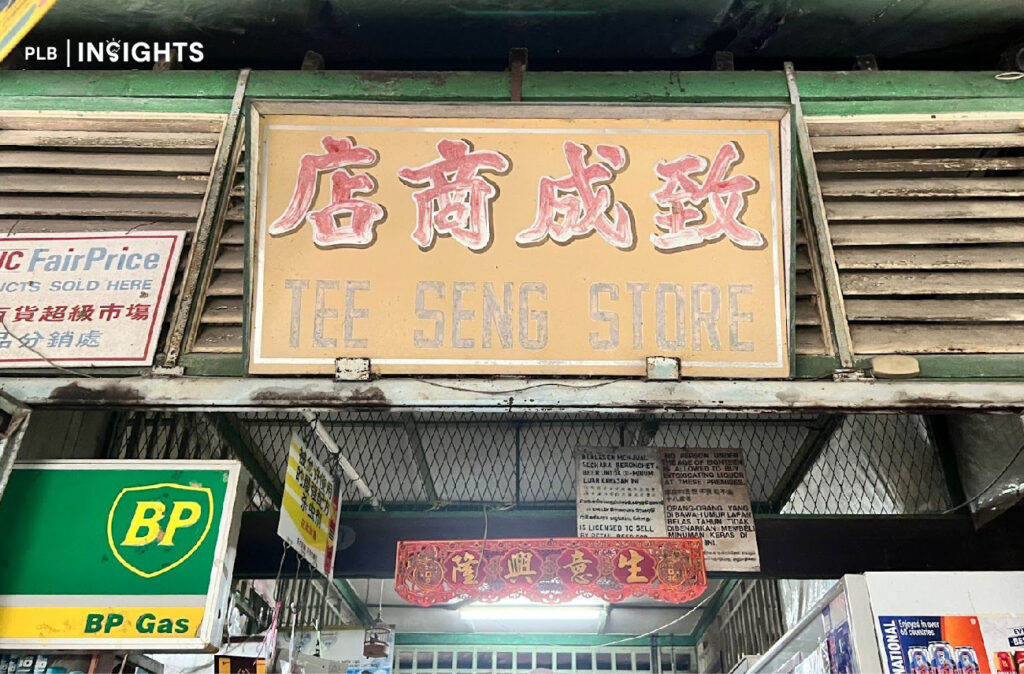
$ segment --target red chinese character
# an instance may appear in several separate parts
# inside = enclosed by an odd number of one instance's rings
[[[119,318],[124,307],[124,305],[116,304],[107,304],[100,307],[98,316],[98,320],[106,320],[108,321]]]
[[[435,145],[442,158],[416,168],[404,167],[398,171],[398,177],[408,186],[425,188],[413,194],[417,209],[417,222],[411,238],[423,249],[433,246],[435,234],[450,234],[456,241],[475,251],[486,249],[491,239],[490,205],[497,192],[496,186],[478,174],[484,170],[504,175],[512,165],[506,156],[494,151],[473,151],[469,141],[442,139]]]
[[[68,307],[65,305],[59,305],[57,306],[48,306],[44,307],[43,312],[39,319],[40,321],[53,322],[57,322],[64,321]]]
[[[301,158],[295,187],[289,206],[269,227],[270,234],[279,235],[289,233],[297,229],[307,218],[313,227],[313,238],[315,245],[323,247],[338,246],[366,246],[374,242],[374,226],[385,219],[385,211],[381,205],[355,196],[373,194],[378,186],[373,177],[365,173],[354,175],[348,167],[373,167],[380,157],[375,149],[357,146],[352,138],[324,136],[321,141],[325,154],[306,154]],[[330,203],[322,209],[309,211],[318,193],[321,172],[332,171],[331,181],[332,187]],[[341,224],[346,217],[349,222]]]
[[[95,310],[94,305],[88,304],[76,305],[71,309],[70,318],[71,321],[91,321]]]
[[[36,306],[29,306],[20,306],[15,309],[15,315],[13,320],[16,322],[23,321],[32,321],[35,317],[35,313],[40,309]]]
[[[138,321],[147,320],[150,318],[150,311],[151,305],[147,304],[132,304],[127,306],[127,318]]]
[[[558,179],[545,176],[540,179],[537,216],[533,224],[516,235],[516,241],[522,244],[538,243],[549,237],[560,244],[596,231],[616,248],[625,249],[632,247],[634,240],[632,213],[620,202],[615,201],[609,183],[625,168],[628,156],[624,147],[616,145],[597,145],[593,151],[600,159],[587,165],[588,146],[566,140],[563,150],[570,174]]]
[[[651,194],[659,207],[668,211],[655,216],[656,225],[667,233],[650,235],[651,240],[660,250],[674,250],[699,245],[706,241],[714,241],[725,235],[736,245],[742,248],[759,248],[766,243],[761,233],[743,223],[739,219],[746,207],[747,194],[757,190],[757,181],[746,175],[726,176],[741,156],[740,148],[731,141],[721,146],[708,169],[708,159],[697,155],[683,155],[672,161],[661,161],[656,164],[654,171],[666,184]],[[711,219],[708,223],[692,227],[687,225],[703,221],[704,215],[699,207],[703,204],[708,204]],[[703,184],[698,184],[693,177],[707,172]]]

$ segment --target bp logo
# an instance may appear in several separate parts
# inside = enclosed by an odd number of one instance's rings
[[[173,483],[160,483],[151,485],[125,488],[116,497],[108,514],[107,535],[109,546],[117,560],[132,572],[144,578],[153,578],[169,571],[184,562],[199,549],[209,532],[213,521],[213,494],[209,488],[182,485]]]

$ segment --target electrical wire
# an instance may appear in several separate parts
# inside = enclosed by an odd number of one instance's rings
[[[620,644],[625,642],[643,638],[662,631],[685,619],[704,606],[715,593],[710,593],[697,604],[693,606],[686,612],[677,618],[663,625],[642,634],[628,637],[597,646],[594,648],[604,648]]]
[[[984,495],[990,489],[995,485],[997,481],[1003,477],[1007,472],[1017,461],[1024,452],[1024,445],[1023,443],[1014,456],[997,476],[992,479],[988,485],[978,492],[972,497],[957,505],[941,512],[944,515],[949,514],[964,507],[972,504]]]

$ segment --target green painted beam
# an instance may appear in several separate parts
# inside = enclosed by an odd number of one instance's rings
[[[373,622],[373,619],[366,604],[358,595],[351,584],[347,579],[339,578],[334,578],[333,583],[338,590],[344,602],[353,612],[364,628],[370,627]]]
[[[284,488],[283,482],[269,470],[257,443],[252,438],[244,422],[239,419],[235,413],[206,413],[205,415],[242,463],[253,478],[276,505],[281,505]]]
[[[781,72],[656,71],[651,72],[528,72],[523,79],[523,101],[596,101],[714,103],[737,101],[788,104],[787,82]]]
[[[246,93],[250,99],[275,98],[358,100],[484,101],[508,100],[510,93],[508,73],[476,72],[324,71],[253,72]]]
[[[842,423],[845,415],[820,415],[814,424],[809,428],[806,436],[773,491],[768,500],[770,511],[777,514],[788,502],[810,469],[821,454],[835,431]]]
[[[699,643],[715,618],[716,618],[722,606],[733,590],[738,582],[736,579],[728,579],[723,581],[715,595],[711,601],[705,608],[698,623],[694,628],[693,635],[695,644]]]
[[[94,111],[155,112],[168,113],[199,113],[228,114],[230,107],[230,99],[147,98],[135,97],[87,97],[52,95],[48,96],[10,96],[0,93],[0,109],[9,110],[61,110]]]
[[[504,633],[396,633],[396,646],[467,646],[510,646],[597,647],[624,639],[628,639],[615,645],[622,647],[650,646],[650,637],[627,638],[632,635],[600,634],[550,634]],[[665,647],[694,647],[697,640],[685,635],[658,635],[658,645]]]
[[[970,380],[974,379],[995,380],[1024,380],[1024,355],[1006,354],[923,354],[915,356],[918,361],[921,372],[916,379],[953,380]],[[862,357],[855,360],[855,368],[870,370],[870,358]]]
[[[238,71],[193,71],[185,70],[161,71],[25,70],[0,71],[0,96],[72,96],[84,98],[101,97],[143,97],[224,98],[231,101],[238,78]]]

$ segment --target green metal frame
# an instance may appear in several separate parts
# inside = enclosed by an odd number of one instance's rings
[[[399,633],[396,636],[396,646],[536,646],[597,647],[629,637],[631,635],[599,634],[540,634],[518,633]],[[697,641],[692,636],[680,635],[658,635],[658,647],[696,647]],[[615,644],[622,647],[644,647],[650,645],[650,637],[637,637]]]

